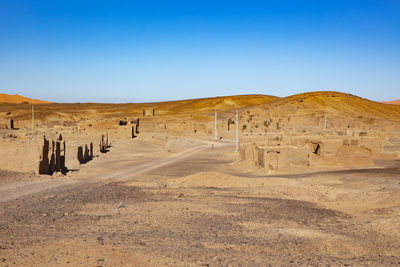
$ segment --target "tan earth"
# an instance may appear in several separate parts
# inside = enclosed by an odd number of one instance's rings
[[[259,95],[253,95],[141,104],[35,104],[35,124],[32,130],[32,105],[5,103],[0,106],[0,160],[0,266],[292,266],[400,266],[400,136],[400,106],[387,105],[336,92],[313,92],[284,98]],[[251,140],[255,145],[267,143],[269,136],[281,135],[283,141],[306,137],[326,140],[342,138],[357,139],[372,161],[365,168],[357,165],[364,154],[354,154],[357,146],[349,146],[346,156],[347,165],[330,165],[320,159],[318,166],[293,166],[267,172],[252,161],[243,160],[235,150],[236,110],[238,110],[240,145]],[[60,134],[66,143],[65,162],[67,170],[50,175],[38,174],[44,134],[49,141],[56,141]],[[94,155],[90,161],[80,164],[77,159],[78,146],[94,144]],[[382,150],[376,151],[362,140],[382,140]],[[109,146],[106,153],[102,153],[99,146],[101,135],[108,136]],[[214,137],[214,108],[218,111],[218,141]],[[10,119],[14,121],[14,129],[5,129]],[[323,128],[323,114],[327,114],[327,129]]]

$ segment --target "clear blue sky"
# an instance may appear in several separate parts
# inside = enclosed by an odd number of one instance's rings
[[[201,0],[165,1],[37,0],[0,0],[0,93],[16,94],[60,102],[81,101],[118,102],[162,100],[255,93],[285,96],[306,91],[323,90],[334,90],[347,92],[374,100],[388,100],[400,98],[400,0],[337,0],[215,1]]]

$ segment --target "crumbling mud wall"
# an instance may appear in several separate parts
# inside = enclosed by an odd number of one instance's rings
[[[132,120],[125,118],[124,120],[120,120],[118,123],[118,128],[114,128],[114,130],[112,133],[113,136],[119,138],[136,138],[139,133],[140,118],[139,120],[139,118]]]
[[[109,145],[108,140],[108,133],[105,135],[101,135],[100,139],[99,148],[99,149],[101,153],[105,153],[108,152]]]
[[[143,117],[147,117],[146,116],[148,117],[155,116],[155,109],[153,108],[151,109],[143,109],[142,111]]]
[[[279,171],[314,170],[374,167],[374,159],[399,159],[399,151],[387,152],[385,148],[388,144],[394,128],[387,125],[395,123],[371,118],[349,116],[344,114],[328,113],[322,110],[311,113],[302,110],[301,106],[291,112],[284,109],[280,113],[273,109],[261,109],[255,108],[241,113],[239,128],[241,132],[240,144],[240,159],[244,162],[256,167],[263,169],[267,172]]]
[[[374,159],[380,158],[384,148],[384,141],[380,138],[366,135],[358,136],[340,136],[312,135],[292,136],[288,135],[276,136],[270,134],[263,136],[258,136],[242,137],[239,152],[240,159],[257,167],[262,169],[266,172],[281,171],[337,169],[344,168],[361,168],[374,166]]]
[[[43,145],[41,151],[40,158],[38,166],[38,174],[51,175],[55,172],[67,173],[67,167],[65,166],[66,150],[66,146],[65,141],[62,140],[62,135],[60,134],[59,138],[55,141],[51,141],[47,140],[45,136],[43,136]]]
[[[14,120],[13,119],[9,119],[6,125],[6,129],[11,129],[9,130],[15,129]]]
[[[77,157],[79,164],[84,164],[92,160],[93,158],[93,143],[91,142],[89,146],[85,144],[84,146],[78,146],[77,155]]]

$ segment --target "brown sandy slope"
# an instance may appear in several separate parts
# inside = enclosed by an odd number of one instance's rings
[[[4,94],[0,94],[0,103],[21,103],[26,102],[30,104],[36,104],[51,103],[47,101],[38,100],[36,99],[32,99],[18,95],[19,94],[12,95]]]
[[[72,118],[77,119],[90,116],[100,116],[104,118],[121,117],[121,114],[129,114],[135,116],[141,116],[143,110],[150,110],[154,108],[157,117],[164,116],[179,115],[186,116],[189,112],[190,114],[201,113],[210,113],[216,108],[219,110],[231,110],[239,108],[245,108],[265,104],[274,100],[278,99],[278,97],[265,95],[240,95],[236,96],[231,96],[196,99],[148,103],[103,104],[97,103],[53,103],[41,106],[36,109],[35,118],[39,120],[55,116],[66,121]],[[0,106],[0,112],[17,111],[13,113],[13,118],[18,120],[31,119],[31,107],[27,105],[26,106],[10,104],[4,104]]]
[[[386,105],[381,103],[368,100],[354,95],[331,91],[320,91],[316,92],[311,92],[294,95],[272,101],[263,107],[280,112],[292,114],[294,112],[305,113],[309,113],[321,111],[336,113],[353,116],[361,116],[387,118],[400,118],[400,106],[390,105]]]
[[[386,104],[400,105],[400,99],[396,100],[390,101],[386,101],[380,102]]]

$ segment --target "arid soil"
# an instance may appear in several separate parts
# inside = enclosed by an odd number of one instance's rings
[[[169,265],[210,266],[321,265],[400,265],[400,223],[399,219],[400,203],[400,191],[399,162],[385,162],[381,169],[318,173],[310,175],[289,175],[282,177],[264,177],[245,172],[234,167],[237,156],[229,142],[224,144],[216,144],[213,150],[209,145],[194,143],[191,156],[181,158],[178,152],[170,156],[170,162],[161,162],[163,158],[151,159],[150,155],[159,149],[156,145],[151,150],[149,144],[135,144],[137,150],[145,147],[149,150],[142,155],[145,159],[138,163],[132,163],[100,173],[96,164],[84,166],[82,171],[93,174],[93,178],[84,178],[77,172],[63,178],[54,178],[47,183],[58,180],[57,185],[48,189],[1,202],[0,207],[0,266],[46,265],[149,266]],[[148,170],[139,174],[131,173],[108,179],[107,175],[130,168]],[[2,188],[1,194],[7,194],[7,187]],[[112,151],[108,160],[113,161]]]
[[[400,159],[377,159],[373,168],[322,170],[315,172],[299,172],[295,169],[280,173],[267,173],[244,166],[235,150],[234,135],[225,129],[218,141],[213,140],[213,132],[208,130],[213,122],[213,104],[226,109],[219,119],[227,121],[231,116],[234,99],[206,99],[207,105],[202,106],[197,101],[173,103],[174,108],[164,110],[164,115],[143,116],[138,137],[129,138],[130,127],[118,126],[119,120],[130,120],[140,115],[140,110],[152,107],[149,103],[133,110],[124,105],[99,107],[95,104],[76,104],[75,108],[65,113],[61,112],[68,104],[50,104],[42,107],[35,132],[29,129],[29,106],[23,104],[19,106],[7,105],[0,106],[1,113],[11,109],[12,114],[1,117],[16,119],[18,130],[2,129],[0,169],[0,266],[284,266],[400,266]],[[65,174],[39,175],[34,171],[38,161],[38,149],[44,133],[49,138],[56,138],[61,132],[67,143],[67,166],[69,171]],[[326,100],[317,95],[314,102],[301,96],[272,100],[267,97],[257,97],[256,104],[265,101],[274,101],[270,106],[257,108],[276,108],[289,113],[296,103],[309,111],[311,106],[326,106]],[[392,120],[400,110],[395,106],[374,103],[357,109],[357,101],[350,97],[343,107],[348,114],[373,114]],[[76,159],[76,146],[94,141],[96,148],[94,160],[80,165]],[[106,154],[98,152],[99,135],[109,133],[111,146]],[[400,151],[400,135],[392,133],[384,151]],[[198,112],[188,113],[190,106],[197,105]],[[180,109],[185,110],[185,114],[174,117]],[[200,131],[199,122],[204,123],[204,131]],[[251,106],[248,99],[240,105]]]

